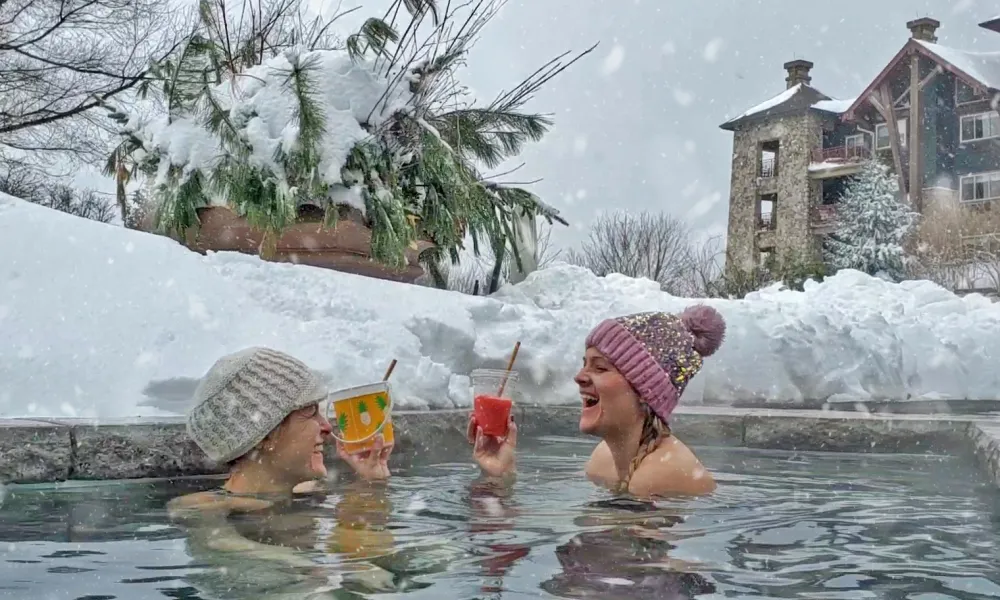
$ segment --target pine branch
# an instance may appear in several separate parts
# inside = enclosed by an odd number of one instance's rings
[[[525,142],[540,140],[552,124],[552,119],[539,115],[529,115],[485,109],[472,108],[451,111],[434,117],[432,122],[449,145],[468,159],[478,159],[490,168],[494,168],[507,158],[519,154]]]
[[[502,93],[488,106],[494,110],[509,111],[515,110],[530,100],[537,91],[556,76],[596,49],[600,43],[596,43],[578,54],[567,63],[560,62],[562,58],[568,56],[571,52],[566,52],[550,61],[535,71],[510,91]]]

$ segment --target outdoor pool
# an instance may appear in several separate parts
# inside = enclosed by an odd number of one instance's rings
[[[286,518],[236,523],[245,536],[284,545],[282,552],[239,555],[210,550],[198,539],[213,532],[190,534],[169,521],[163,504],[175,495],[218,485],[217,479],[170,482],[103,482],[8,487],[0,493],[0,598],[61,600],[369,598],[427,599],[606,598],[654,600],[664,598],[878,598],[923,600],[1000,598],[1000,495],[965,457],[791,452],[700,446],[696,452],[715,473],[720,487],[711,498],[648,504],[615,499],[585,481],[579,471],[594,441],[549,437],[522,442],[519,479],[509,495],[479,484],[471,460],[399,469],[387,487],[337,484],[333,494],[298,500]]]

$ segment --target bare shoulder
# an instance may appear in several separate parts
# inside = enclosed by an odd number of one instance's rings
[[[293,494],[299,494],[304,495],[309,494],[320,493],[328,491],[326,485],[321,480],[309,480],[296,485],[293,489]]]
[[[630,482],[630,492],[639,495],[681,495],[698,496],[712,493],[716,488],[716,484],[711,474],[689,448],[674,436],[670,436],[651,454],[643,460]]]
[[[209,491],[189,494],[172,499],[168,502],[167,507],[171,513],[176,512],[194,511],[198,510],[211,511],[223,510],[225,503],[225,498],[217,493]]]
[[[617,479],[617,473],[613,456],[609,447],[606,442],[601,441],[594,449],[585,467],[585,473],[588,479],[596,483],[605,485],[614,483]]]
[[[190,494],[176,498],[168,502],[167,509],[171,517],[180,519],[192,517],[209,516],[223,516],[233,513],[252,512],[270,507],[272,503],[259,499],[227,496],[213,491],[207,491]]]

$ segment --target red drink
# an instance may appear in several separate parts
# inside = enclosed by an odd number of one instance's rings
[[[484,434],[503,438],[507,434],[512,403],[511,399],[488,395],[477,395],[474,400],[474,417],[477,425],[482,429]]]

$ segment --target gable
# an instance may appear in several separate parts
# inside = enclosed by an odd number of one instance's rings
[[[916,53],[922,55],[976,90],[985,93],[1000,91],[1000,52],[968,52],[947,47],[939,44],[911,38],[906,43],[855,100],[843,115],[843,120],[853,120],[856,112],[883,83],[888,83],[892,75],[904,59]]]

